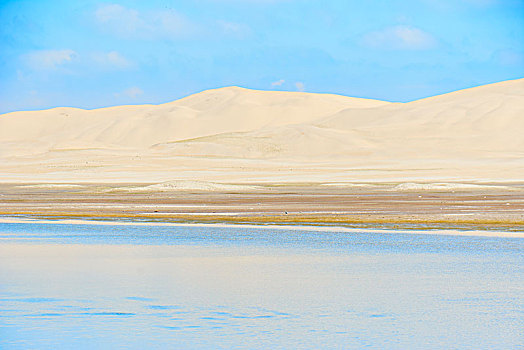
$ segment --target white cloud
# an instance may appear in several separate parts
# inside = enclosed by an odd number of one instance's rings
[[[195,30],[195,26],[184,17],[180,14],[174,11],[159,11],[153,13],[149,15],[148,21],[150,21],[153,28],[153,34],[156,34],[156,36],[161,36],[172,37],[181,36],[189,34]]]
[[[126,69],[132,67],[133,63],[117,51],[111,51],[104,53],[96,53],[92,56],[94,61],[102,65],[116,68],[121,69]]]
[[[143,90],[138,87],[134,86],[133,87],[129,87],[129,88],[121,92],[117,93],[114,94],[115,97],[125,97],[129,98],[134,99],[143,94],[144,93]]]
[[[297,90],[298,91],[303,92],[305,89],[305,84],[302,82],[297,82],[296,81],[295,86]]]
[[[146,29],[146,24],[139,16],[139,12],[135,10],[126,8],[117,4],[108,4],[100,7],[96,10],[95,15],[97,22],[106,28],[115,33],[122,36],[135,33]]]
[[[285,80],[284,79],[280,79],[280,80],[273,82],[271,84],[272,87],[281,86],[285,83]]]
[[[245,38],[251,34],[251,29],[248,25],[240,23],[224,21],[220,20],[216,22],[219,28],[222,32],[223,34],[236,37],[240,39]]]
[[[368,47],[384,49],[407,50],[423,50],[432,48],[436,46],[436,40],[428,33],[418,28],[406,25],[398,25],[396,26],[388,27],[382,30],[371,32],[365,35],[362,40],[363,44]]]
[[[95,12],[95,19],[99,26],[104,30],[124,38],[137,39],[156,39],[154,38],[165,39],[174,38],[187,35],[195,31],[195,25],[178,13],[172,10],[142,12],[122,6],[118,4],[107,4],[99,7]]]
[[[24,55],[25,60],[30,67],[37,70],[50,70],[58,68],[60,66],[70,62],[74,60],[78,56],[74,50],[68,49],[64,49],[62,50],[44,50],[34,51]]]

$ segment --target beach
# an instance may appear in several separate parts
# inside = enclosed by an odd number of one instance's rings
[[[67,219],[165,223],[212,223],[235,224],[330,226],[357,228],[378,228],[408,230],[423,230],[446,229],[524,232],[524,186],[517,184],[372,184],[329,184],[231,185],[214,188],[212,183],[177,182],[177,187],[172,183],[162,185],[152,184],[0,184],[0,216],[36,219]]]

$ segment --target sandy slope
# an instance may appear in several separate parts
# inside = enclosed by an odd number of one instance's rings
[[[257,91],[234,87],[205,91],[164,105],[121,106],[87,111],[73,108],[57,108],[43,111],[10,113],[0,116],[0,181],[61,182],[96,181],[129,182],[156,182],[176,180],[193,180],[223,182],[328,182],[375,181],[420,182],[466,181],[524,181],[524,78],[469,89],[403,104],[323,94]]]
[[[256,91],[234,87],[205,91],[170,103],[159,105],[127,106],[112,107],[94,110],[84,110],[72,108],[58,108],[42,111],[9,113],[0,117],[0,141],[15,143],[18,147],[30,143],[32,147],[23,147],[26,155],[53,149],[86,148],[107,148],[111,149],[128,148],[143,149],[158,143],[176,141],[227,132],[246,131],[255,130],[259,128],[309,122],[331,115],[349,107],[360,108],[383,105],[387,102],[350,98],[333,95],[321,95],[302,93],[284,93]],[[21,149],[13,146],[14,155]]]

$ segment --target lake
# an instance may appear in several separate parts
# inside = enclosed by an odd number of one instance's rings
[[[68,224],[62,223],[2,222],[0,226],[0,349],[215,349],[219,348],[286,349],[345,348],[402,349],[483,348],[516,349],[524,347],[524,239],[516,237],[491,237],[401,233],[389,230],[366,232],[325,231],[246,227]]]

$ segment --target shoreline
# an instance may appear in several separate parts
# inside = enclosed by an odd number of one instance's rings
[[[522,185],[481,187],[475,186],[466,186],[461,190],[454,188],[401,187],[383,186],[359,186],[345,187],[308,184],[275,184],[261,187],[256,191],[233,189],[227,187],[209,191],[172,188],[165,190],[154,185],[136,188],[136,185],[108,184],[70,184],[66,186],[5,184],[0,184],[0,218],[60,221],[69,220],[112,222],[122,223],[173,224],[230,225],[235,228],[245,224],[257,227],[290,227],[305,226],[309,228],[320,227],[324,229],[341,228],[352,230],[385,230],[408,232],[418,231],[505,232],[513,236],[524,231],[524,193]]]
[[[524,231],[517,231],[471,230],[447,229],[432,229],[428,230],[414,229],[410,230],[386,228],[354,228],[339,226],[323,226],[292,224],[288,225],[268,224],[238,224],[216,223],[185,223],[163,222],[123,221],[110,221],[79,219],[36,219],[24,218],[0,217],[0,224],[47,224],[92,225],[123,226],[147,226],[180,227],[202,227],[235,228],[267,229],[284,230],[290,230],[328,232],[391,234],[389,233],[406,234],[431,235],[463,236],[524,238]]]

